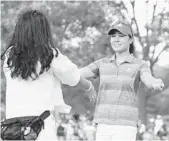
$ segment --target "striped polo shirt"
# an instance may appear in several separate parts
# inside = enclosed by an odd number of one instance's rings
[[[95,75],[95,77],[100,77],[100,82],[98,95],[96,105],[94,117],[94,121],[97,123],[116,125],[135,126],[137,125],[138,115],[138,101],[137,94],[138,92],[141,79],[140,78],[141,74],[145,72],[150,72],[150,69],[146,62],[140,59],[134,57],[131,53],[121,64],[117,65],[116,66],[115,59],[115,54],[113,57],[109,57],[103,58],[92,63],[87,66]]]

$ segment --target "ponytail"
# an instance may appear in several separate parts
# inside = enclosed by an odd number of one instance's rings
[[[134,44],[133,42],[130,44],[129,51],[130,54],[134,53],[134,47],[135,49]],[[134,38],[134,37],[129,35],[130,38]]]
[[[129,49],[130,54],[134,53],[134,45],[135,44],[131,43]]]

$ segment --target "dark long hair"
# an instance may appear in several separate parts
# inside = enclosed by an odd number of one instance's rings
[[[50,26],[48,21],[44,14],[36,10],[31,10],[23,13],[19,18],[16,24],[14,32],[12,36],[12,40],[11,41],[7,47],[6,51],[1,55],[1,59],[3,59],[5,54],[9,51],[7,63],[9,68],[11,69],[11,76],[12,78],[20,76],[21,78],[27,80],[30,76],[31,78],[35,79],[41,74],[45,71],[47,71],[50,67],[51,62],[54,56],[53,53],[53,49],[55,49],[56,51],[56,55],[57,57],[58,53],[54,46],[53,44]],[[39,61],[41,65],[41,69],[39,75],[36,70]],[[34,78],[32,76],[32,74],[34,74]]]

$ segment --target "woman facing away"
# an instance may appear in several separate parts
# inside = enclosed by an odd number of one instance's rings
[[[100,82],[99,89],[94,117],[94,122],[98,123],[98,126],[96,136],[96,140],[127,140],[134,141],[136,138],[137,128],[136,128],[138,117],[138,104],[137,106],[138,99],[137,97],[140,83],[141,81],[150,89],[158,90],[162,90],[164,86],[162,79],[157,79],[152,76],[150,69],[146,62],[140,59],[134,57],[133,52],[133,34],[131,26],[127,22],[123,21],[118,21],[114,23],[114,24],[108,32],[108,35],[110,35],[111,48],[115,51],[115,55],[110,57],[106,57],[96,61],[81,69],[81,71],[86,78],[96,77],[100,77]]]
[[[66,84],[70,86],[74,86],[78,84],[86,90],[86,94],[92,99],[95,95],[95,91],[90,81],[87,80],[81,76],[80,71],[75,64],[74,64],[53,45],[53,44],[50,26],[48,21],[44,14],[36,10],[32,10],[22,13],[17,22],[15,28],[12,39],[7,48],[5,52],[1,56],[4,61],[3,69],[6,79],[7,86],[6,87],[6,118],[9,118],[21,116],[34,116],[39,115],[46,110],[54,111],[54,106],[61,106],[70,110],[70,106],[66,105],[63,99],[61,87],[61,83]],[[37,138],[40,140],[57,140],[55,126],[55,120],[52,114],[45,120],[45,129],[41,131],[40,136]]]

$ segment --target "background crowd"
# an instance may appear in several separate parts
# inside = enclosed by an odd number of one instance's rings
[[[58,120],[56,127],[57,127],[56,131],[57,137],[59,140],[87,140],[92,141],[90,140],[95,140],[95,134],[97,130],[97,124],[94,124],[92,121],[93,117],[91,113],[88,110],[86,113],[82,115],[76,114],[71,115],[63,113],[60,113],[60,120]],[[157,115],[156,117],[152,118],[149,119],[148,122],[147,126],[146,126],[140,122],[138,125],[137,140],[144,140],[148,141],[149,140],[168,141],[169,139],[169,128],[162,118],[161,115]]]

